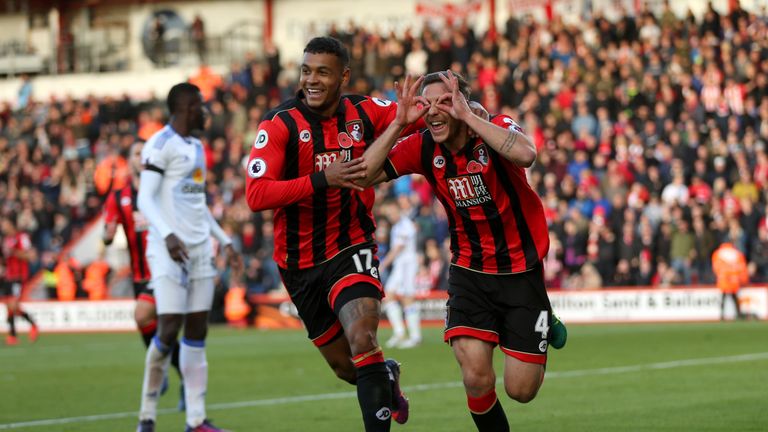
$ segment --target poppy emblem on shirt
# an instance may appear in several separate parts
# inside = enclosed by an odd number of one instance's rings
[[[310,131],[305,129],[300,132],[299,137],[300,140],[305,143],[309,142],[311,139],[311,135]]]
[[[254,148],[257,149],[262,149],[267,146],[268,140],[268,133],[264,130],[260,130],[258,133],[254,143]]]
[[[483,171],[483,165],[475,160],[471,160],[467,165],[467,171],[474,174],[479,173]]]
[[[346,123],[346,129],[347,133],[351,136],[354,141],[359,142],[363,139],[363,125],[362,120],[353,120]]]
[[[259,178],[263,176],[266,172],[267,168],[266,162],[260,158],[255,158],[249,162],[247,169],[249,177],[254,178]]]
[[[440,169],[442,169],[445,165],[445,158],[442,156],[436,156],[433,160],[433,164],[435,168]]]
[[[351,148],[353,146],[353,142],[351,137],[346,132],[342,132],[338,134],[338,140],[339,146],[345,149]]]

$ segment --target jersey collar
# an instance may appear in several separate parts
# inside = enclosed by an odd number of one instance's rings
[[[320,121],[338,117],[340,116],[344,116],[346,112],[346,102],[345,104],[346,97],[342,95],[340,102],[335,113],[330,117],[326,117],[316,113],[308,108],[304,101],[305,96],[302,90],[298,90],[296,94],[296,104],[299,110],[306,118],[319,120]]]

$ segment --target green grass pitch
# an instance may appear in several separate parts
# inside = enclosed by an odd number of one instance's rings
[[[496,387],[514,431],[768,431],[768,322],[734,322],[697,324],[592,325],[569,326],[569,343],[562,351],[550,351],[546,381],[534,402],[523,405],[505,398],[502,385]],[[24,337],[20,347],[0,346],[0,430],[41,431],[129,431],[135,429],[143,366],[143,351],[138,334],[111,334],[43,335],[35,345],[29,345]],[[361,431],[362,426],[353,387],[336,379],[302,331],[277,331],[239,330],[220,327],[211,329],[208,345],[209,371],[208,414],[219,426],[238,431]],[[402,384],[411,400],[411,420],[405,426],[393,425],[392,431],[475,431],[467,409],[458,369],[449,347],[442,343],[440,328],[427,328],[425,344],[413,350],[389,349],[385,354],[403,362]],[[158,431],[183,431],[184,416],[174,410],[178,399],[178,377],[172,373],[170,390],[161,400]],[[390,331],[382,328],[380,338],[385,341]],[[500,353],[495,362],[500,373]]]

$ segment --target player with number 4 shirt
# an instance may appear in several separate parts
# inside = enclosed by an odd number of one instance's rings
[[[505,355],[504,382],[506,393],[516,401],[527,402],[535,397],[543,381],[548,346],[561,347],[565,344],[565,327],[553,316],[543,277],[542,262],[550,246],[542,202],[528,184],[524,170],[535,162],[536,149],[520,127],[508,116],[498,115],[488,121],[472,113],[468,105],[469,86],[461,77],[450,72],[429,73],[423,80],[420,99],[400,99],[396,119],[363,155],[367,168],[366,179],[358,184],[367,186],[415,172],[425,176],[448,215],[451,238],[452,264],[449,275],[449,296],[444,337],[451,345],[462,372],[469,410],[479,431],[509,431],[508,421],[495,392],[496,379],[493,367],[493,349],[498,344]],[[425,114],[426,129],[405,138],[395,145],[396,140],[411,123],[406,115],[410,104],[425,104],[428,108]]]

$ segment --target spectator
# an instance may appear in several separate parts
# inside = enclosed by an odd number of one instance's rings
[[[196,14],[190,28],[190,37],[199,59],[200,63],[207,63],[206,59],[207,55],[207,44],[205,28],[205,24],[199,14]]]
[[[742,315],[740,308],[738,296],[738,292],[743,285],[748,281],[748,276],[747,265],[743,253],[737,249],[732,244],[725,242],[717,249],[712,256],[712,263],[714,272],[717,278],[717,286],[722,291],[721,310],[721,319],[725,320],[725,312],[726,298],[731,298],[736,310],[736,317],[741,319]]]
[[[691,284],[692,268],[692,261],[696,254],[695,243],[695,237],[690,231],[689,223],[684,217],[677,221],[677,225],[672,234],[670,250],[671,266],[681,277],[681,282],[686,285]]]
[[[166,67],[166,58],[165,35],[166,30],[165,23],[165,19],[161,14],[156,14],[153,20],[150,31],[149,36],[152,49],[152,58],[159,67]]]

